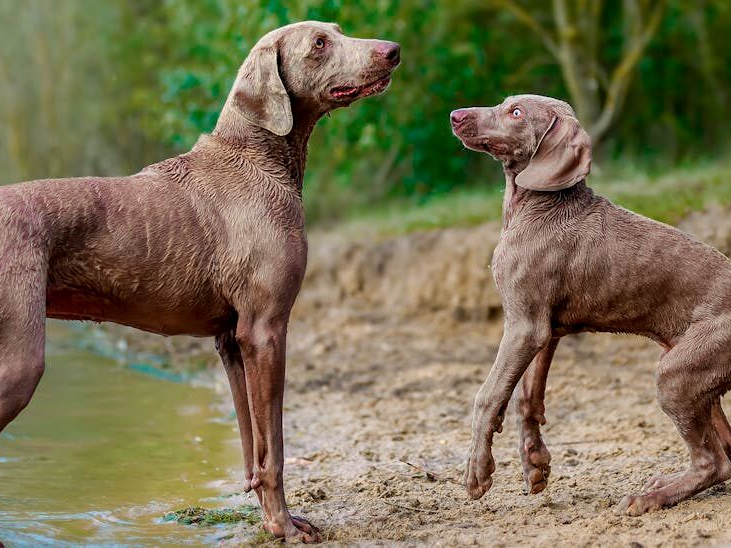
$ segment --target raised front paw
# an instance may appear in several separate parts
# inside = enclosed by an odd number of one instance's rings
[[[495,470],[495,465],[490,446],[486,444],[482,446],[472,450],[466,466],[465,477],[465,484],[467,488],[468,495],[475,500],[480,498],[492,487],[492,475]]]
[[[551,469],[550,464],[551,460],[551,456],[539,433],[524,427],[521,436],[521,442],[519,448],[523,469],[523,475],[526,486],[530,494],[538,494],[546,488]]]

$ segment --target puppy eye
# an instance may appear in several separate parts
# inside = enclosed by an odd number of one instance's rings
[[[522,110],[519,108],[514,108],[511,114],[515,118],[522,116]]]
[[[323,38],[319,37],[315,40],[315,44],[314,44],[317,49],[322,49],[325,45],[325,41]]]

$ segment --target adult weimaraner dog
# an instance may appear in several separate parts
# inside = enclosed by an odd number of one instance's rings
[[[318,541],[321,535],[306,520],[290,516],[284,497],[282,415],[287,322],[305,272],[307,249],[301,191],[309,136],[319,117],[356,100],[385,91],[401,56],[398,43],[349,38],[334,23],[302,22],[271,31],[257,43],[243,63],[213,133],[201,137],[190,152],[150,166],[130,177],[65,179],[28,182],[0,189],[0,431],[27,405],[44,370],[44,318],[54,318],[116,322],[159,334],[214,337],[231,386],[241,434],[246,472],[245,490],[255,489],[260,501],[266,530],[287,540]]]
[[[479,499],[491,486],[495,467],[491,451],[493,434],[501,431],[504,412],[517,382],[523,377],[522,394],[517,400],[521,435],[520,450],[527,486],[533,494],[545,489],[551,457],[540,436],[539,426],[545,423],[544,397],[546,378],[560,336],[581,332],[622,332],[646,336],[658,342],[664,350],[657,369],[657,390],[661,408],[674,422],[690,451],[691,465],[685,472],[651,478],[641,494],[625,496],[619,508],[632,516],[671,506],[731,477],[731,431],[719,399],[731,386],[731,262],[721,253],[674,228],[630,212],[593,193],[585,182],[591,163],[591,142],[567,102],[534,95],[517,95],[494,107],[460,109],[451,113],[452,130],[467,148],[487,153],[502,162],[506,180],[501,239],[493,254],[492,268],[505,313],[505,329],[496,360],[475,401],[471,445],[465,478],[469,496]]]

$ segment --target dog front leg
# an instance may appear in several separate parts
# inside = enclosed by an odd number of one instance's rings
[[[239,428],[243,452],[245,472],[244,491],[248,492],[252,489],[253,469],[253,443],[252,428],[247,391],[243,358],[238,344],[235,337],[235,332],[228,332],[218,336],[215,340],[216,348],[220,356],[228,378]],[[261,504],[261,493],[259,488],[255,490]]]
[[[283,482],[283,448],[282,415],[284,383],[285,378],[286,320],[256,320],[249,322],[240,319],[236,332],[236,339],[243,357],[246,387],[252,436],[252,451],[253,473],[250,486],[259,493],[263,513],[265,530],[288,541],[317,542],[321,539],[319,533],[306,519],[291,516],[286,505]]]
[[[539,322],[529,319],[511,320],[507,318],[505,329],[495,362],[485,382],[480,389],[475,399],[472,426],[472,441],[465,474],[465,482],[470,498],[477,499],[481,497],[490,489],[492,482],[491,476],[495,469],[491,449],[494,432],[502,432],[502,424],[505,410],[517,383],[537,353],[550,342],[550,328],[548,322]]]

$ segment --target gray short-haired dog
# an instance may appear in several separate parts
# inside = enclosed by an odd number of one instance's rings
[[[184,334],[214,337],[229,378],[241,432],[246,472],[245,490],[255,489],[262,507],[265,529],[288,540],[317,541],[320,535],[306,520],[290,516],[284,497],[282,419],[286,332],[289,315],[305,272],[307,249],[301,193],[309,135],[320,116],[356,100],[385,90],[400,59],[398,43],[345,37],[336,24],[305,21],[270,32],[255,45],[242,65],[213,133],[202,137],[190,152],[148,167],[134,176],[111,178],[81,178],[29,182],[0,189],[0,431],[27,405],[44,370],[44,323],[45,317],[117,322],[164,335]]]
[[[720,398],[731,386],[731,262],[719,252],[676,229],[625,210],[594,194],[585,182],[591,164],[591,142],[567,102],[540,96],[519,94],[494,107],[458,109],[450,114],[453,131],[466,147],[492,155],[503,164],[506,181],[501,239],[493,255],[492,267],[505,312],[505,330],[493,368],[477,396],[474,407],[472,443],[465,477],[469,495],[479,499],[491,486],[495,466],[490,449],[494,433],[501,431],[505,408],[518,381],[523,377],[522,394],[518,401],[521,429],[521,454],[527,486],[534,494],[545,488],[550,468],[550,455],[541,438],[539,428],[544,422],[544,394],[546,377],[560,336],[588,331],[633,333],[656,340],[665,350],[657,368],[657,391],[662,410],[672,419],[690,451],[691,465],[685,472],[652,478],[640,494],[626,496],[620,507],[632,516],[675,504],[731,477],[731,429],[721,407]]]

